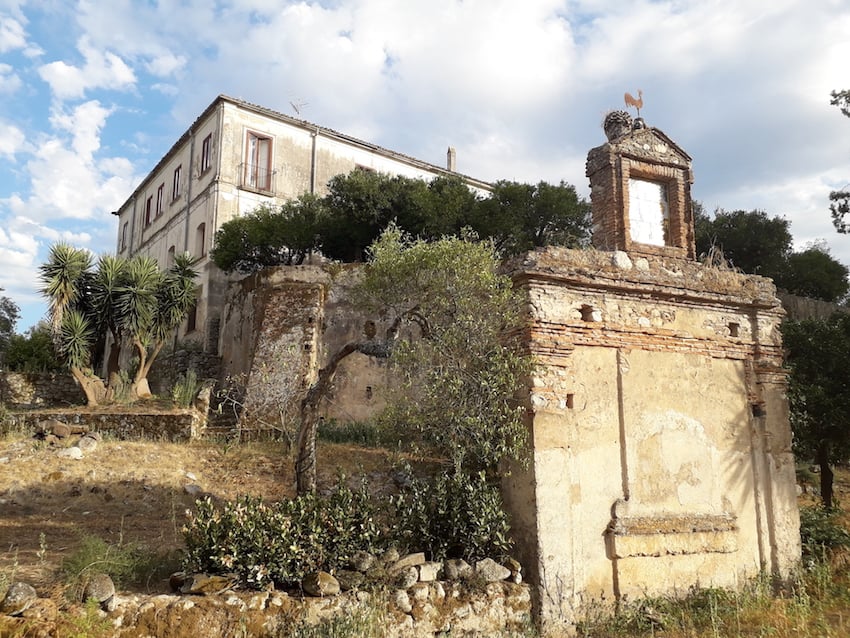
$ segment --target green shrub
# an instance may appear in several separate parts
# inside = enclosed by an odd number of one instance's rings
[[[498,487],[489,483],[484,472],[473,474],[457,472],[437,476],[432,479],[411,478],[396,496],[392,497],[396,539],[402,546],[428,552],[432,559],[462,558],[469,561],[490,557],[496,559],[505,558],[511,548],[508,521]]]
[[[835,508],[828,509],[821,506],[800,507],[800,529],[803,552],[807,557],[820,557],[827,551],[850,546],[850,533],[842,526],[838,520],[839,511]]]
[[[184,408],[189,408],[197,395],[201,385],[198,380],[196,371],[192,369],[185,371],[185,374],[180,375],[172,388],[172,399],[177,406]]]
[[[308,573],[320,569],[333,570],[347,565],[353,553],[358,550],[375,551],[379,543],[378,511],[364,483],[357,491],[349,488],[341,477],[335,488],[326,496],[308,494],[270,505],[257,498],[245,497],[216,506],[208,499],[197,501],[197,511],[183,529],[187,550],[185,563],[186,569],[213,572],[236,572],[247,586],[262,588],[271,583],[294,585]]]

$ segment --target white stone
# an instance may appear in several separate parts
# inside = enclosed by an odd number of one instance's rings
[[[79,460],[83,458],[83,452],[77,445],[57,451],[57,456],[65,458],[69,458],[75,460]]]
[[[622,270],[631,270],[633,266],[632,262],[627,253],[623,251],[615,251],[612,258],[612,262],[614,266]]]

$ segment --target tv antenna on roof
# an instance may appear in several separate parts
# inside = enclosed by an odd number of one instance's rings
[[[293,98],[289,103],[297,115],[301,115],[301,110],[310,104],[297,98]]]

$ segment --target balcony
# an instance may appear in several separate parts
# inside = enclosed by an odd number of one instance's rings
[[[240,188],[264,194],[273,195],[274,191],[273,184],[274,171],[265,166],[249,163],[242,163],[240,166]]]

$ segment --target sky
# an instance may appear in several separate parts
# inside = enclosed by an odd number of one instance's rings
[[[116,250],[117,218],[112,214],[207,105],[220,93],[268,107],[443,167],[448,145],[457,148],[457,170],[483,180],[567,181],[585,198],[590,194],[583,168],[588,150],[605,142],[601,124],[606,112],[625,108],[624,93],[642,91],[646,124],[660,129],[693,158],[693,196],[708,210],[759,210],[788,219],[797,250],[823,240],[835,258],[850,265],[850,236],[835,233],[829,216],[828,192],[850,184],[850,120],[829,104],[831,90],[850,89],[850,1],[836,0],[328,0],[313,2],[275,0],[0,0],[0,289],[22,309],[16,331],[23,332],[43,316],[47,308],[39,294],[38,269],[53,242],[64,241],[100,254]]]

